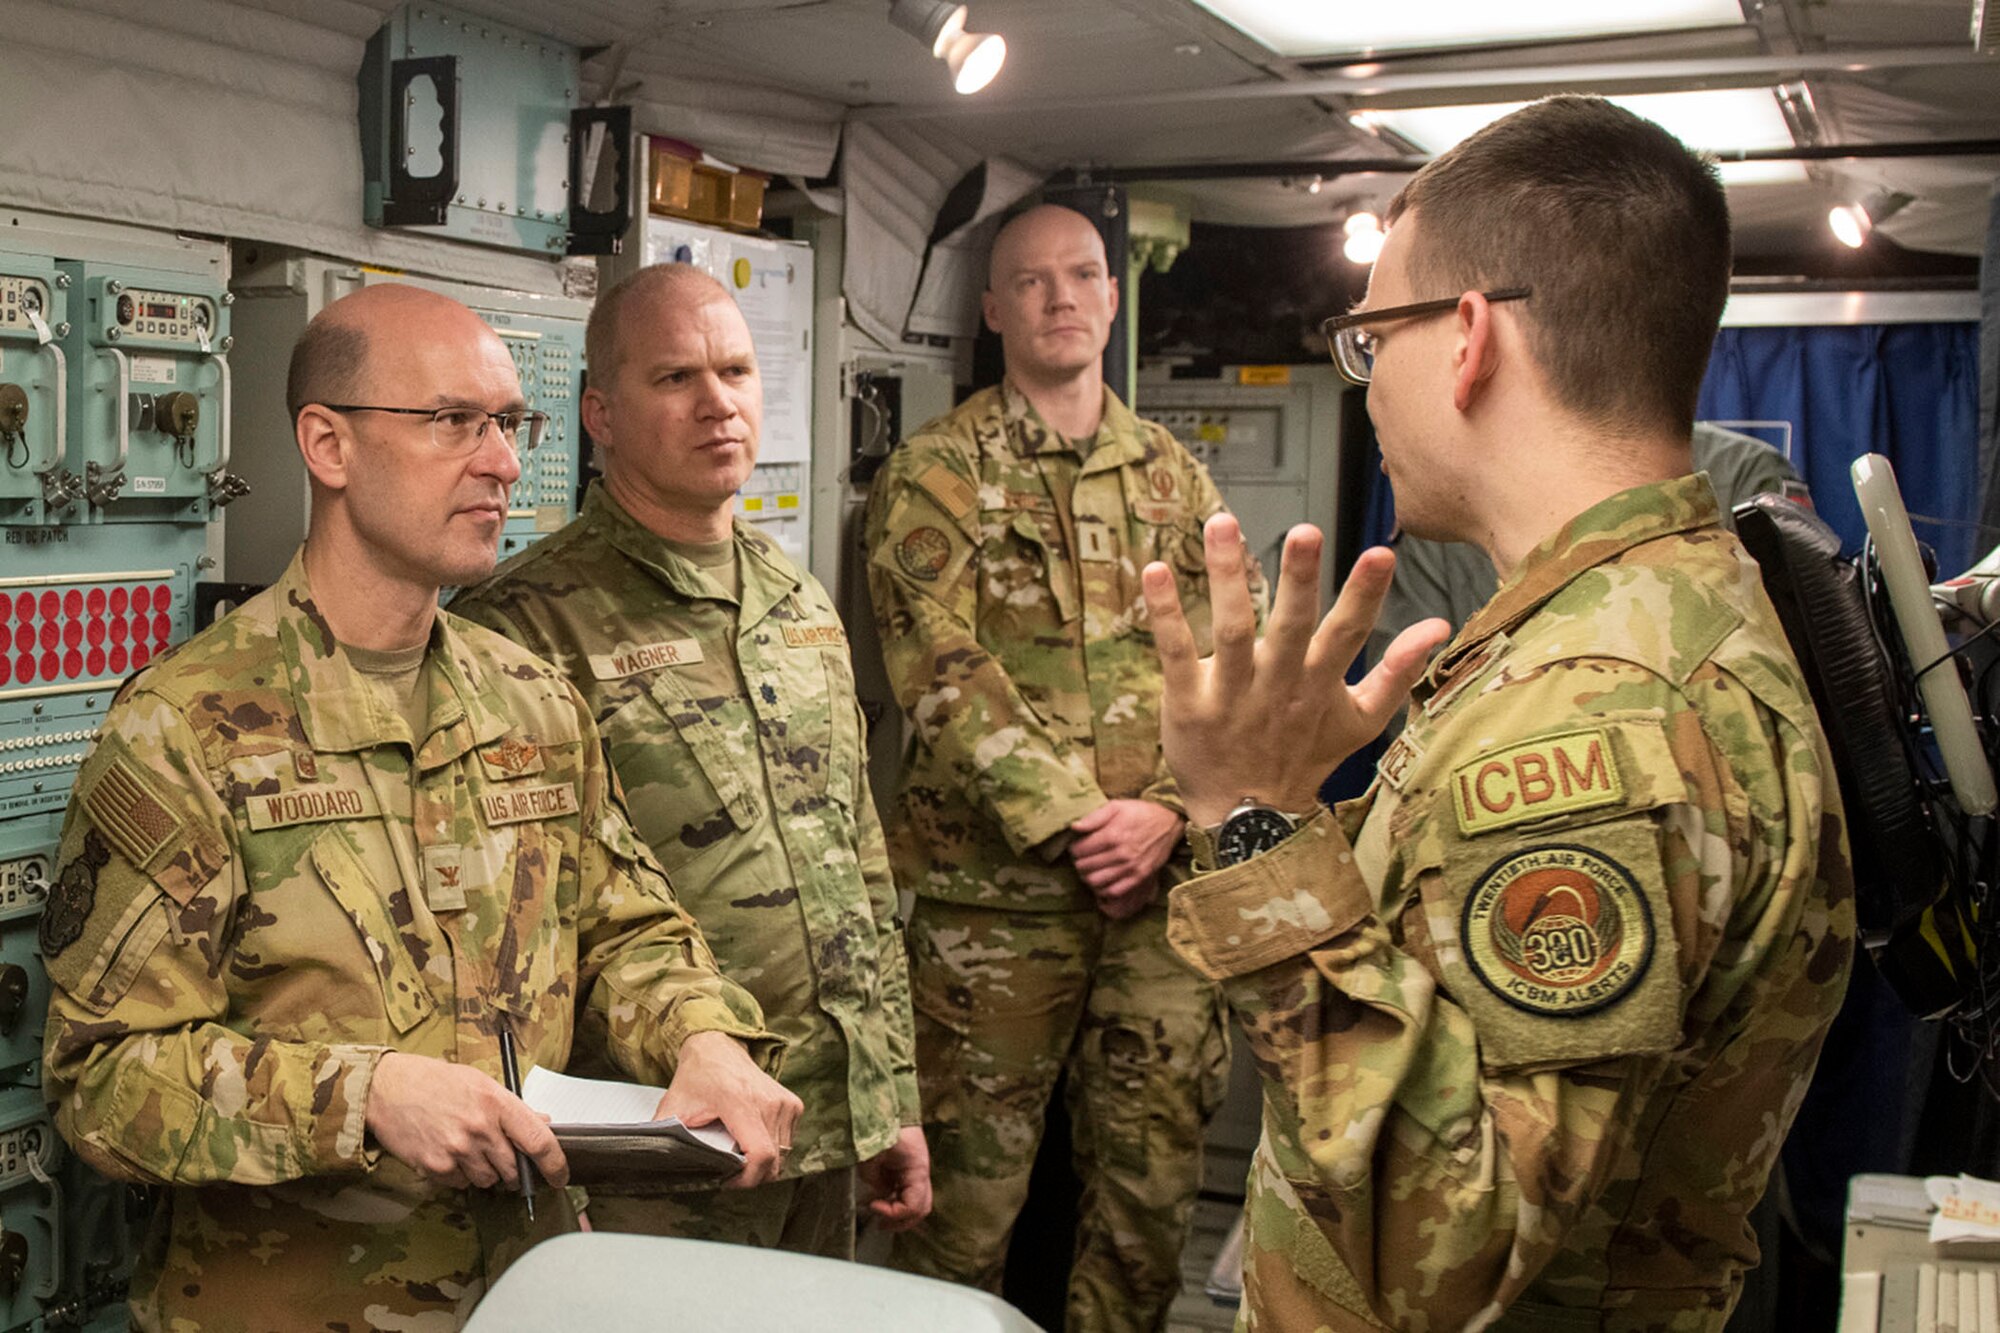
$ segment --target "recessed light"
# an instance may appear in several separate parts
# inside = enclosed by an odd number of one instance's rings
[[[1600,0],[1537,0],[1531,4],[1497,4],[1490,0],[1426,0],[1420,4],[1362,4],[1306,3],[1302,0],[1194,0],[1279,55],[1297,58],[1568,38],[1740,24],[1745,21],[1739,0],[1621,0],[1613,5]]]

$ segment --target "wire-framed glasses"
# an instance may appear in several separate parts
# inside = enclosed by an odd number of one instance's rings
[[[497,428],[503,440],[517,453],[532,451],[543,442],[549,420],[547,413],[525,410],[513,410],[495,413],[468,406],[451,406],[439,408],[412,408],[366,405],[329,404],[321,405],[335,412],[379,412],[430,418],[432,441],[443,452],[454,454],[472,451],[482,443],[489,425]]]
[[[1366,386],[1371,380],[1378,339],[1366,326],[1382,322],[1435,315],[1454,309],[1461,298],[1452,297],[1399,306],[1357,311],[1329,318],[1321,324],[1333,362],[1343,376],[1355,385]],[[1524,299],[1531,295],[1528,287],[1498,289],[1482,294],[1488,303]]]

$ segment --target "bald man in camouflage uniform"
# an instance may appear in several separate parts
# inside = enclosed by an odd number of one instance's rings
[[[785,1085],[806,1104],[780,1179],[752,1191],[593,1189],[594,1225],[853,1257],[857,1165],[884,1226],[910,1226],[928,1209],[928,1159],[919,1120],[905,950],[882,832],[868,789],[863,731],[844,629],[824,588],[752,524],[731,520],[760,439],[762,391],[749,329],[726,289],[698,269],[661,264],[601,295],[589,331],[593,382],[583,408],[605,470],[575,523],[519,555],[452,606],[557,664],[587,700],[623,782],[637,832],[666,866],[728,975],[750,991],[787,1045]]]
[[[1176,612],[1169,569],[1145,571],[1165,675],[1164,740],[1208,869],[1173,893],[1174,945],[1225,988],[1265,1078],[1265,1130],[1250,1174],[1243,1329],[1720,1331],[1758,1249],[1748,1225],[1840,1000],[1855,941],[1851,881],[1838,789],[1813,704],[1752,560],[1725,528],[1708,479],[1688,474],[1688,424],[1729,277],[1729,219],[1715,172],[1657,127],[1597,99],[1559,98],[1504,119],[1427,167],[1393,206],[1386,244],[1338,359],[1364,380],[1404,525],[1425,537],[1480,541],[1506,579],[1425,673],[1446,625],[1434,619],[1404,631],[1360,685],[1340,681],[1370,631],[1395,563],[1385,550],[1363,555],[1332,614],[1314,631],[1319,534],[1291,533],[1266,637],[1252,647],[1235,532],[1225,519],[1208,531],[1216,657],[1206,663]],[[1366,796],[1331,812],[1313,807],[1319,777],[1377,732],[1421,672],[1407,723]],[[1634,295],[1670,241],[1687,282]],[[1589,326],[1547,328],[1550,310]]]
[[[651,856],[634,839],[588,710],[553,668],[488,631],[436,610],[437,585],[489,571],[518,463],[510,436],[531,432],[508,352],[468,309],[427,292],[384,286],[335,302],[310,326],[295,356],[291,405],[315,493],[310,537],[277,584],[140,674],[121,692],[75,785],[40,941],[52,983],[44,1075],[61,1133],[88,1163],[113,1177],[167,1186],[131,1294],[136,1326],[249,1333],[276,1328],[456,1329],[483,1293],[494,1264],[527,1236],[514,1165],[518,1148],[556,1185],[567,1167],[548,1126],[501,1086],[500,1034],[512,1031],[523,1064],[560,1069],[582,1048],[636,1079],[671,1085],[660,1110],[697,1121],[721,1115],[754,1157],[745,1184],[773,1170],[797,1103],[751,1062],[775,1066],[779,1049],[750,996],[726,980]],[[360,396],[381,404],[455,402],[438,417],[331,408]],[[563,1190],[542,1189],[544,1227],[567,1214]]]
[[[988,321],[1002,336],[1009,377],[916,433],[892,455],[874,487],[867,518],[870,581],[889,674],[914,730],[914,750],[889,820],[897,883],[918,896],[910,927],[924,1117],[930,1131],[937,1204],[929,1222],[898,1240],[892,1262],[908,1270],[998,1289],[1010,1230],[1024,1200],[1049,1098],[1064,1080],[1085,1198],[1067,1304],[1070,1330],[1155,1330],[1180,1287],[1179,1258],[1200,1173],[1202,1127],[1219,1100],[1227,1051],[1216,992],[1167,949],[1158,892],[1181,834],[1179,795],[1160,762],[1157,667],[1136,577],[1147,560],[1166,559],[1182,572],[1189,601],[1204,601],[1199,524],[1224,506],[1206,471],[1163,428],[1141,421],[1103,385],[1099,362],[1117,298],[1099,237],[1086,218],[1047,206],[1017,218],[996,239],[986,300]]]

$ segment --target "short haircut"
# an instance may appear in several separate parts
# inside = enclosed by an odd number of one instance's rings
[[[1407,262],[1413,300],[1516,285],[1531,288],[1530,298],[1516,306],[1531,351],[1559,403],[1595,425],[1617,430],[1665,430],[1687,437],[1728,289],[1731,264],[1730,224],[1726,199],[1715,166],[1655,124],[1598,97],[1560,96],[1539,101],[1484,128],[1425,166],[1389,204],[1389,221],[1414,210],[1422,220]]]
[[[286,398],[289,419],[295,422],[304,407],[312,403],[353,402],[365,372],[369,341],[363,329],[339,319],[317,318],[308,323],[292,350],[287,373]]]
[[[635,299],[661,290],[687,298],[692,291],[732,300],[727,289],[707,272],[685,263],[664,263],[647,266],[630,275],[597,297],[586,326],[586,355],[590,376],[595,383],[607,383],[617,375],[624,350],[621,334],[624,305]]]

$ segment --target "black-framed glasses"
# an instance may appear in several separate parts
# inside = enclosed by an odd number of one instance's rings
[[[1333,361],[1340,373],[1353,384],[1363,386],[1370,384],[1378,339],[1364,326],[1375,323],[1440,314],[1455,308],[1461,297],[1446,298],[1372,310],[1361,310],[1328,318],[1321,325]],[[1481,294],[1488,303],[1524,299],[1531,295],[1529,287],[1501,288]]]
[[[452,454],[469,452],[479,446],[490,423],[498,429],[503,440],[517,453],[532,451],[542,443],[549,421],[548,414],[537,411],[519,410],[492,412],[468,406],[452,406],[433,409],[327,403],[320,405],[337,412],[378,412],[430,418],[432,441],[441,451]]]

